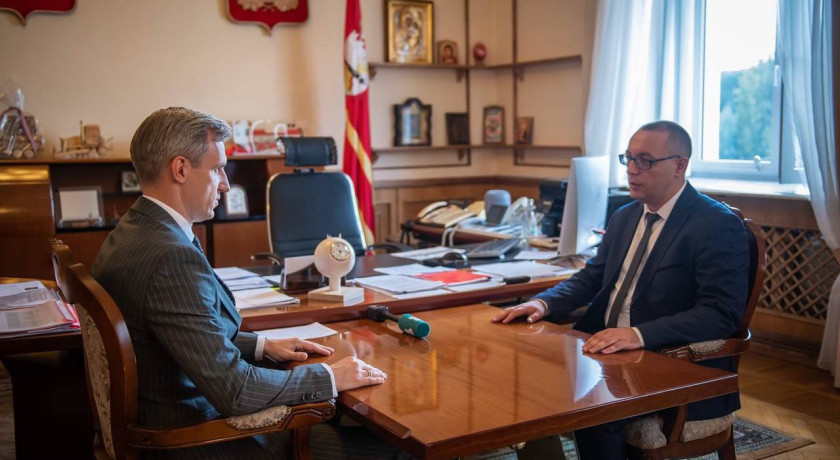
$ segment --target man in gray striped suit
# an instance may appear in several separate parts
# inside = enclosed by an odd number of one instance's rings
[[[92,268],[92,275],[110,293],[123,313],[135,350],[138,370],[139,422],[159,426],[193,423],[223,416],[246,414],[277,405],[290,405],[333,399],[340,391],[385,382],[385,373],[351,356],[330,365],[318,364],[303,365],[287,371],[257,367],[249,363],[266,358],[278,361],[304,361],[309,354],[330,355],[333,349],[300,339],[268,340],[253,333],[240,331],[241,319],[229,290],[213,271],[192,231],[192,223],[212,219],[221,194],[230,190],[224,168],[226,160],[222,142],[230,135],[230,126],[215,117],[182,107],[154,111],[136,130],[130,146],[131,158],[144,192],[107,238]],[[286,446],[284,433],[189,449],[155,454],[168,458],[249,458],[278,458]],[[333,458],[342,454],[334,449],[339,444],[361,444],[369,457],[391,456],[396,452],[366,431],[348,436],[334,432],[332,427],[321,425],[313,433],[313,453]]]

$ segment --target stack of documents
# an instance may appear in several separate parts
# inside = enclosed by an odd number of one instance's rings
[[[236,302],[236,308],[239,310],[253,308],[273,307],[299,304],[300,300],[282,293],[272,288],[258,288],[254,289],[249,289],[232,291]]]
[[[516,262],[485,264],[475,268],[481,272],[506,278],[511,277],[526,276],[534,278],[558,276],[576,271],[561,267],[547,264],[542,264],[530,261]]]
[[[0,338],[18,337],[75,330],[79,329],[79,322],[74,308],[60,299],[56,292],[47,288],[39,281],[0,285]]]
[[[270,282],[262,277],[252,272],[236,267],[227,267],[223,268],[218,268],[214,269],[217,275],[228,287],[232,291],[268,287],[273,286]]]
[[[437,281],[429,281],[409,276],[397,275],[380,275],[371,277],[357,278],[354,280],[355,284],[375,291],[390,295],[415,293],[425,291],[429,291],[443,287],[445,283]]]

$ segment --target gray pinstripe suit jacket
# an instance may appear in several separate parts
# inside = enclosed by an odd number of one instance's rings
[[[124,315],[135,350],[138,369],[138,422],[150,425],[167,425],[191,423],[214,418],[221,414],[227,416],[249,413],[272,406],[325,400],[332,397],[332,384],[328,371],[321,365],[301,366],[289,371],[260,368],[245,362],[254,358],[256,334],[239,331],[241,317],[236,311],[233,298],[214,273],[204,255],[196,248],[169,214],[154,202],[140,197],[105,241],[91,271],[94,278],[109,292]]]

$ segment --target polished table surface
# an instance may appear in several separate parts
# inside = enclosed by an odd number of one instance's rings
[[[284,306],[241,310],[240,313],[243,318],[242,329],[249,331],[308,324],[314,321],[323,322],[343,321],[364,318],[367,305],[377,304],[386,305],[393,313],[398,314],[496,300],[528,296],[529,297],[553,286],[570,275],[564,275],[557,277],[535,279],[527,283],[490,287],[473,291],[407,299],[397,299],[388,295],[366,289],[364,300],[351,305],[344,305],[340,303],[308,299],[306,293],[295,295],[301,299],[300,304]],[[359,276],[367,276],[378,274],[373,270],[378,267],[416,263],[412,260],[399,258],[386,254],[357,257],[354,272]],[[242,267],[263,275],[267,267]]]
[[[500,310],[483,304],[424,311],[415,315],[431,323],[431,333],[425,341],[401,333],[393,322],[377,323],[365,319],[328,324],[339,333],[317,341],[335,348],[336,354],[322,361],[332,362],[352,354],[389,374],[385,384],[343,392],[337,400],[347,414],[395,445],[420,458],[451,458],[581,428],[737,391],[737,375],[720,370],[707,368],[646,351],[632,351],[609,355],[584,354],[581,350],[586,334],[547,322],[500,325],[489,321]]]

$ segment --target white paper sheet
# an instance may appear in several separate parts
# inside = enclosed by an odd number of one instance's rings
[[[239,310],[251,308],[256,308],[276,306],[296,304],[300,302],[297,298],[286,295],[271,288],[259,288],[257,289],[252,289],[237,291],[233,293],[236,300],[236,306]]]
[[[311,339],[329,336],[338,332],[317,322],[306,325],[258,331],[256,333],[269,339],[285,339],[290,338]]]
[[[533,278],[557,276],[569,270],[557,266],[546,264],[542,264],[530,261],[523,261],[519,262],[515,262],[486,264],[474,267],[474,271],[478,271],[507,278],[507,277],[526,276]]]
[[[230,280],[240,279],[245,278],[256,277],[260,276],[255,273],[236,267],[225,267],[221,268],[215,268],[214,270],[219,278],[226,282]]]
[[[520,251],[514,258],[514,260],[548,260],[553,259],[558,257],[556,251],[548,251],[528,250]]]
[[[355,284],[390,294],[403,294],[440,288],[445,283],[431,281],[400,275],[380,275],[371,277],[357,278],[354,280]]]

